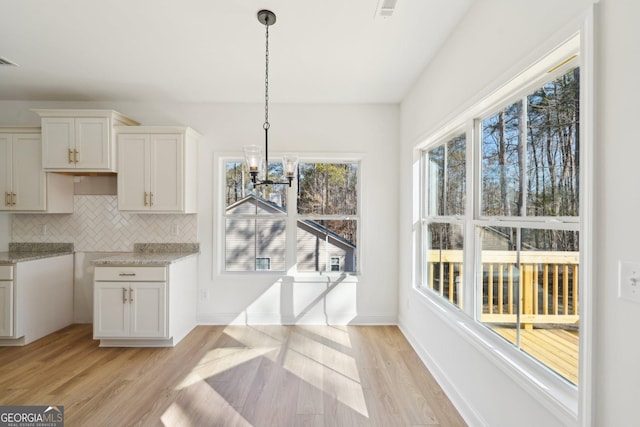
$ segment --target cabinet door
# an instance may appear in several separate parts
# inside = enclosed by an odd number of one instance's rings
[[[148,155],[149,136],[140,134],[123,134],[118,136],[118,206],[120,211],[135,211],[148,210],[150,200],[148,178],[149,174],[148,170],[149,166]]]
[[[13,192],[15,195],[13,209],[24,211],[45,211],[45,174],[42,168],[42,147],[40,135],[34,134],[14,134],[13,155]]]
[[[13,299],[13,281],[0,281],[0,337],[13,337],[13,306],[14,308]]]
[[[75,130],[76,134],[75,145],[77,152],[75,167],[85,169],[103,169],[108,170],[111,166],[109,143],[110,134],[109,129],[109,118],[75,118]]]
[[[42,146],[43,152],[42,157],[43,167],[46,169],[75,169],[72,150],[75,149],[75,118],[42,118]]]
[[[125,282],[96,282],[94,288],[94,337],[98,338],[117,337],[129,337],[130,321],[129,284]]]
[[[163,211],[182,211],[184,208],[183,196],[184,180],[184,162],[183,155],[184,151],[182,135],[176,134],[169,134],[165,135],[151,135],[150,144],[150,190],[153,196],[152,210]]]
[[[0,205],[0,210],[7,210],[11,208],[10,195],[9,193],[12,191],[12,138],[10,134],[0,134],[0,190],[1,194]]]
[[[166,284],[162,282],[149,283],[143,282],[134,282],[130,284],[130,293],[129,302],[131,306],[131,321],[130,336],[134,337],[157,338],[167,337],[166,306]]]

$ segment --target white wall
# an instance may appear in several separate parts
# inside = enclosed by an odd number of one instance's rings
[[[198,239],[201,244],[199,287],[208,292],[208,299],[199,303],[198,312],[200,321],[208,323],[251,322],[311,322],[395,323],[397,318],[397,265],[393,262],[397,249],[397,194],[399,109],[398,105],[270,105],[270,150],[322,153],[360,153],[364,156],[362,174],[363,233],[359,248],[362,253],[363,273],[355,280],[346,280],[338,284],[327,282],[326,278],[312,283],[305,283],[288,278],[281,284],[279,276],[218,275],[214,262],[214,244],[218,237],[213,228],[214,203],[213,199],[214,173],[214,152],[235,152],[241,154],[241,146],[251,143],[263,144],[264,106],[257,104],[174,104],[38,102],[4,101],[0,103],[0,125],[39,125],[39,117],[28,108],[112,108],[146,125],[189,125],[202,134],[199,156],[199,196]],[[0,243],[5,244],[8,225],[0,216]]]
[[[638,421],[638,396],[640,392],[640,371],[634,368],[640,358],[640,336],[635,329],[640,323],[640,305],[617,299],[617,262],[621,259],[640,263],[640,196],[637,191],[640,151],[635,124],[640,116],[637,42],[640,38],[640,2],[621,0],[602,0],[595,6],[595,121],[594,219],[595,238],[592,242],[595,251],[593,311],[595,349],[592,359],[595,365],[593,414],[592,425],[601,426],[635,425]],[[532,2],[505,0],[482,0],[475,4],[405,99],[401,107],[401,156],[402,187],[411,187],[412,149],[418,141],[486,94],[524,63],[524,59],[534,55],[593,2],[580,0],[563,1],[543,0]],[[442,316],[412,289],[411,261],[412,247],[412,196],[408,191],[401,194],[399,266],[399,323],[472,422],[491,426],[560,425],[571,422],[558,416],[539,400],[532,399],[514,379],[494,366],[461,330]]]
[[[602,0],[596,10],[597,76],[596,125],[596,201],[595,224],[597,239],[596,260],[596,344],[596,418],[598,426],[617,426],[637,424],[639,418],[640,372],[637,368],[640,357],[640,333],[636,330],[640,322],[640,305],[617,299],[618,259],[640,263],[640,194],[638,190],[640,149],[637,126],[640,115],[640,91],[638,45],[640,38],[640,2],[621,0]]]

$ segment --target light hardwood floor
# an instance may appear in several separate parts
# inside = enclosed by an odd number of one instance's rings
[[[99,348],[93,339],[91,325],[73,325],[24,347],[0,349],[0,405],[64,405],[66,426],[122,426],[145,425],[186,426],[386,426],[461,426],[465,423],[396,326],[365,327],[317,326],[198,326],[176,348],[148,349]]]

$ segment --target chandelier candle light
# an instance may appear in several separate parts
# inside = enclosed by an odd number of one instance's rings
[[[269,184],[288,184],[290,188],[296,173],[298,160],[296,155],[290,154],[283,155],[283,172],[287,180],[286,182],[275,182],[269,179],[268,138],[268,133],[270,126],[268,118],[268,108],[269,92],[268,88],[269,78],[269,27],[276,23],[276,17],[274,13],[268,10],[260,10],[257,15],[258,21],[265,26],[265,120],[263,127],[265,134],[265,142],[264,159],[261,148],[256,145],[243,146],[246,164],[254,186]],[[265,180],[258,179],[258,174],[264,169]]]

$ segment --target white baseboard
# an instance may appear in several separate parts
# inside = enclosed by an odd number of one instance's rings
[[[449,399],[468,425],[473,426],[489,426],[481,415],[477,413],[471,405],[467,402],[453,382],[450,381],[445,371],[440,368],[440,367],[430,355],[427,349],[422,346],[419,342],[403,325],[401,317],[398,322],[398,327],[426,367],[431,373],[445,393]]]
[[[390,313],[359,315],[352,313],[338,313],[322,315],[306,315],[300,318],[293,316],[284,316],[278,313],[250,313],[243,312],[239,313],[227,313],[199,314],[196,322],[200,325],[241,325],[245,324],[262,325],[292,325],[296,324],[317,325],[397,325],[397,317],[395,313]]]

